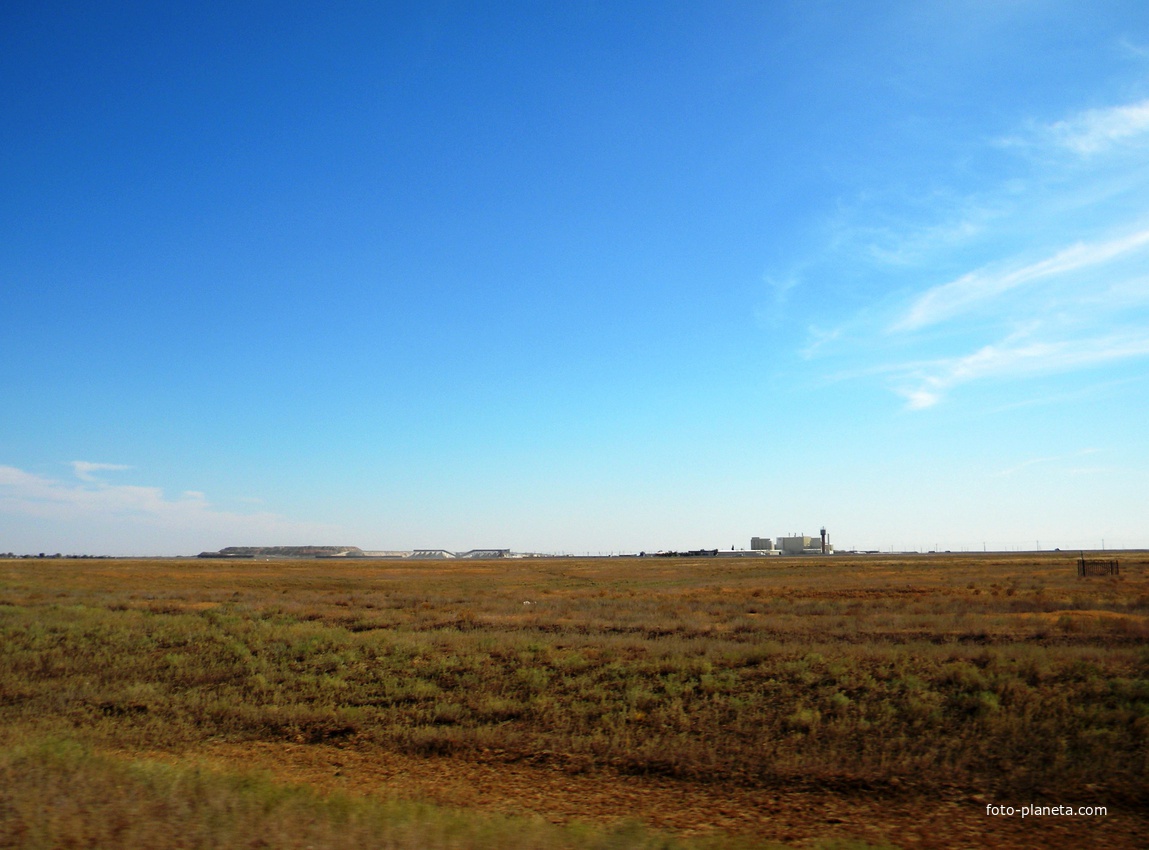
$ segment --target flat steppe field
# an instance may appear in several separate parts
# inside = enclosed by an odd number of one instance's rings
[[[209,847],[573,848],[1149,847],[1149,552],[1117,552],[1120,576],[1078,578],[1075,553],[720,559],[546,559],[476,562],[35,559],[0,561],[0,847],[204,848]],[[1025,806],[1104,807],[1104,814],[1020,815]]]

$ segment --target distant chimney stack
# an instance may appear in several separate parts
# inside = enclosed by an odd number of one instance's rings
[[[825,527],[822,527],[820,531],[821,537],[821,554],[825,555],[827,552],[827,532]]]

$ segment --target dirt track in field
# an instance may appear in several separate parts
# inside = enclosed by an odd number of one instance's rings
[[[1021,806],[1025,801],[988,799],[949,789],[941,798],[908,792],[896,797],[874,793],[817,789],[753,789],[651,777],[622,776],[606,772],[579,774],[525,764],[487,763],[451,758],[423,758],[364,748],[282,743],[218,743],[192,754],[148,753],[147,757],[220,769],[264,771],[277,781],[307,785],[318,791],[419,800],[510,815],[538,815],[552,822],[637,820],[674,833],[697,836],[720,831],[801,847],[834,840],[860,840],[877,845],[888,842],[902,848],[997,848],[1013,850],[1036,848],[1127,848],[1141,850],[1149,845],[1149,819],[1113,809],[1104,817],[987,817],[986,804]],[[119,752],[119,756],[137,758],[146,754]],[[1066,806],[1078,802],[1067,796]]]

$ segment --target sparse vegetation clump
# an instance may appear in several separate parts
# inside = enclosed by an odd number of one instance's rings
[[[185,561],[0,562],[0,736],[63,735],[107,752],[193,754],[223,743],[337,747],[493,764],[533,764],[573,775],[655,776],[741,788],[818,788],[869,794],[991,794],[1061,801],[1069,787],[1078,803],[1100,802],[1134,811],[1149,802],[1149,590],[1144,559],[1123,561],[1121,578],[1078,580],[1070,557],[1004,557],[727,561],[562,560],[458,564]]]
[[[220,773],[145,761],[125,763],[98,756],[71,742],[50,741],[0,754],[0,847],[42,848],[85,847],[149,850],[160,848],[276,848],[280,850],[461,850],[706,850],[713,842],[680,840],[633,822],[604,828],[587,825],[555,826],[539,818],[509,818],[469,813],[426,804],[335,796],[320,796],[306,788],[275,783],[260,775]]]

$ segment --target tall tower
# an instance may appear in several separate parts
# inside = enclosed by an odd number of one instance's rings
[[[821,554],[825,555],[827,552],[827,532],[825,527],[822,527],[820,531],[821,539]]]

